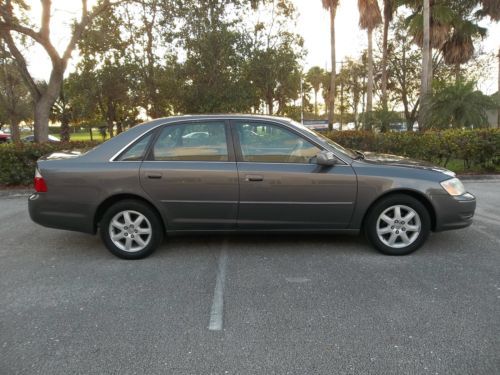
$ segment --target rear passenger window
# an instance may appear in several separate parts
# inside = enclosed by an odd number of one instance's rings
[[[197,123],[173,125],[165,126],[156,141],[152,151],[152,159],[158,161],[228,161],[228,154],[225,130],[225,124],[222,122],[201,122]]]
[[[152,134],[150,133],[138,141],[133,145],[118,158],[119,161],[141,161],[145,154],[147,147],[152,136]]]

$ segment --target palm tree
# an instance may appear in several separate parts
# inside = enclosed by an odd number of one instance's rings
[[[314,104],[315,114],[317,117],[318,113],[317,100],[317,95],[320,89],[323,79],[323,77],[325,73],[323,69],[317,66],[312,66],[309,70],[306,75],[306,79],[313,89],[314,93]]]
[[[388,102],[387,93],[387,86],[388,76],[387,72],[388,58],[388,34],[390,22],[392,21],[395,8],[394,0],[384,0],[384,17],[383,40],[383,45],[382,68],[382,80],[381,84],[382,98],[382,106],[385,111],[387,108],[387,100]]]
[[[499,21],[500,19],[500,0],[480,0],[479,2],[482,6],[482,8],[479,13],[480,16],[488,15],[493,21]]]
[[[339,0],[322,0],[323,7],[329,11],[330,19],[330,31],[331,53],[331,61],[332,69],[330,79],[328,101],[328,125],[330,132],[333,128],[334,114],[335,101],[336,87],[336,62],[335,39],[335,23],[336,11],[339,4]]]
[[[421,88],[420,97],[420,102],[421,102],[418,119],[420,131],[424,129],[425,127],[426,116],[428,109],[429,96],[431,91],[432,69],[432,61],[431,57],[432,49],[430,43],[430,23],[431,19],[430,14],[430,0],[423,0],[423,37],[422,60]]]
[[[444,62],[449,65],[455,65],[455,70],[456,80],[459,81],[460,71],[460,65],[466,63],[473,57],[474,50],[473,37],[484,37],[486,34],[486,29],[479,26],[477,24],[465,19],[457,18],[453,23],[453,31],[449,39],[444,44],[441,49],[443,56]]]
[[[370,118],[371,118],[371,113],[373,109],[373,44],[372,37],[373,31],[382,21],[381,15],[377,0],[358,0],[358,7],[360,15],[359,22],[360,27],[367,30],[368,40],[368,65],[367,88],[366,110],[368,118],[365,124],[367,130],[371,130],[372,126]]]
[[[479,127],[488,126],[488,122],[487,111],[498,107],[494,99],[484,94],[475,88],[475,82],[468,82],[460,80],[450,85],[445,85],[437,88],[427,115],[432,125],[438,128],[447,128],[452,127],[456,128],[471,127]]]

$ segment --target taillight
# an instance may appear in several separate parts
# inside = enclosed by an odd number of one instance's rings
[[[47,192],[47,186],[43,177],[40,172],[38,168],[36,168],[34,180],[34,187],[36,192]]]

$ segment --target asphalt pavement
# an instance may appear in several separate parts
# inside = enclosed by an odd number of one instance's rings
[[[313,235],[176,237],[170,239],[151,257],[138,261],[120,260],[106,251],[98,237],[44,228],[31,222],[28,215],[26,197],[0,197],[0,374],[342,374],[500,374],[500,179],[465,183],[468,189],[479,197],[475,223],[467,229],[433,234],[421,250],[407,257],[390,257],[379,254],[361,237]]]

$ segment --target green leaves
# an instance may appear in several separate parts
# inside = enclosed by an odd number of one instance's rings
[[[428,123],[430,127],[444,129],[452,127],[455,128],[474,128],[483,127],[488,124],[488,120],[486,111],[498,107],[497,103],[490,97],[475,89],[475,82],[471,81],[459,81],[453,84],[442,84],[436,90],[431,99],[431,103]]]
[[[430,161],[447,167],[451,160],[463,162],[463,166],[460,170],[465,172],[476,171],[485,171],[498,169],[500,165],[500,129],[462,130],[450,129],[445,131],[409,132],[398,132],[378,133],[355,131],[331,132],[329,137],[343,146],[354,149],[407,156],[412,158]]]

